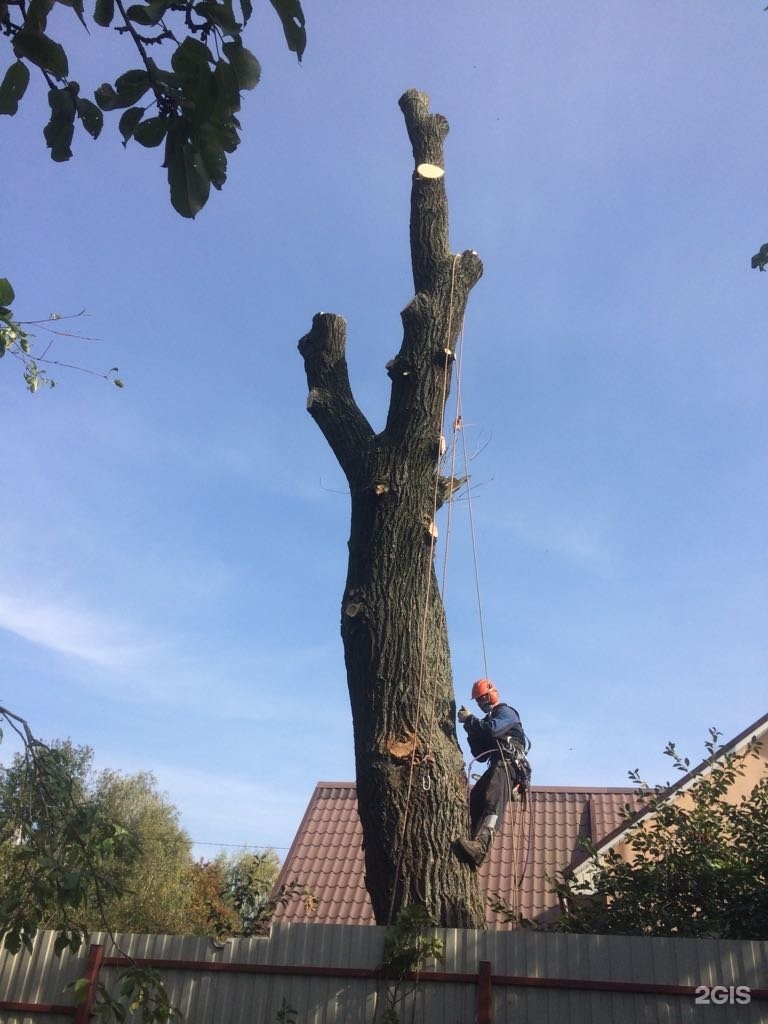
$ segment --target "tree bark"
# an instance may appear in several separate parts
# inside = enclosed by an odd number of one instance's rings
[[[392,383],[386,428],[376,435],[352,396],[345,358],[345,322],[341,316],[319,312],[299,344],[309,384],[308,408],[335,454],[350,484],[351,508],[348,573],[342,600],[341,626],[354,728],[358,806],[364,836],[366,883],[378,924],[389,924],[405,905],[422,904],[443,927],[484,927],[485,915],[476,875],[451,851],[454,838],[467,832],[467,781],[455,730],[455,705],[445,616],[434,570],[435,511],[452,488],[439,474],[443,418],[455,348],[470,290],[483,272],[476,252],[450,253],[442,148],[449,126],[444,116],[429,113],[429,97],[412,89],[399,99],[415,160],[411,194],[410,245],[415,297],[402,313],[403,339],[399,352],[386,367]]]

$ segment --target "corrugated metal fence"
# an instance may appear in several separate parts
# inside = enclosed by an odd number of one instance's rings
[[[404,998],[397,1008],[403,1024],[641,1024],[704,1022],[768,1023],[768,942],[564,935],[519,931],[437,930],[445,943],[444,959],[401,987]],[[392,983],[379,974],[385,930],[371,926],[275,924],[269,938],[235,939],[219,949],[203,938],[153,935],[119,935],[120,947],[133,958],[155,964],[166,978],[174,1003],[181,1009],[186,1024],[273,1024],[284,1001],[296,1011],[295,1024],[372,1024],[381,1020]],[[41,933],[31,954],[0,954],[0,1024],[86,1024],[88,1013],[73,1011],[64,984],[89,972],[108,983],[122,962],[106,936],[97,934],[79,957],[53,955],[53,933]]]

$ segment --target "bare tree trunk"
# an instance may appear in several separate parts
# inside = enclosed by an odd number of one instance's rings
[[[411,89],[400,100],[415,159],[411,197],[410,246],[416,296],[402,313],[404,336],[399,353],[386,367],[393,384],[385,431],[376,435],[352,397],[345,358],[345,321],[338,315],[318,313],[309,332],[299,342],[309,385],[308,408],[346,473],[352,498],[348,573],[342,603],[341,625],[354,727],[358,802],[364,837],[367,885],[378,924],[388,924],[403,906],[421,903],[444,926],[483,927],[485,916],[476,875],[452,853],[452,840],[467,831],[466,778],[455,731],[455,705],[445,618],[434,572],[434,514],[451,487],[439,474],[442,424],[456,342],[470,291],[483,272],[477,253],[451,254],[448,238],[448,214],[443,173],[443,143],[449,127],[444,117],[429,113],[428,97]]]

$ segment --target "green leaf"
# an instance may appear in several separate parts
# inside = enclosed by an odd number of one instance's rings
[[[13,38],[13,49],[17,57],[27,59],[37,66],[50,73],[59,79],[66,79],[69,70],[67,56],[62,46],[41,32],[34,32],[22,28]]]
[[[228,153],[234,153],[239,144],[240,138],[234,125],[238,123],[235,118],[232,118],[230,123],[219,125],[217,129],[219,138],[223,149]]]
[[[16,115],[18,108],[18,104],[23,96],[29,82],[30,76],[29,68],[19,59],[8,69],[0,86],[0,114]]]
[[[56,0],[60,3],[65,6],[72,8],[80,21],[87,30],[87,25],[83,16],[84,10],[84,5],[83,0]]]
[[[124,147],[133,135],[136,128],[143,116],[146,108],[140,107],[129,107],[121,116],[118,125],[118,129],[123,139]]]
[[[134,69],[126,72],[119,76],[115,81],[115,89],[118,94],[125,94],[132,90],[141,90],[140,95],[144,94],[150,86],[151,82],[147,71],[143,69]]]
[[[207,46],[188,35],[176,50],[171,58],[171,64],[174,71],[181,73],[185,72],[195,74],[201,64],[212,64],[214,59],[212,54]]]
[[[109,27],[114,17],[114,0],[96,0],[93,18],[96,23],[102,27]]]
[[[202,0],[194,5],[195,12],[202,18],[214,25],[227,35],[238,35],[241,29],[241,25],[236,20],[232,9],[231,0],[224,0],[220,2],[216,0]]]
[[[64,988],[73,991],[73,1001],[77,1007],[86,1001],[88,997],[91,983],[88,977],[82,977],[68,983]]]
[[[48,100],[51,111],[51,117],[44,129],[44,136],[47,144],[51,151],[51,158],[57,162],[63,162],[68,160],[72,157],[71,144],[74,132],[74,121],[76,113],[76,103],[75,94],[67,86],[57,89],[51,89],[48,93]]]
[[[95,99],[101,110],[106,111],[131,107],[146,93],[150,86],[150,79],[146,71],[135,70],[127,72],[116,80],[114,88],[107,83],[102,84],[95,92]]]
[[[76,109],[84,128],[94,139],[98,138],[103,126],[103,116],[101,110],[89,100],[79,97],[76,101]],[[52,320],[59,317],[52,316]]]
[[[305,18],[299,0],[271,0],[272,5],[277,12],[281,20],[287,44],[290,50],[296,53],[300,62],[306,46]]]
[[[243,27],[245,27],[251,16],[253,11],[253,6],[251,0],[240,0],[240,5],[243,18]]]
[[[235,69],[231,64],[223,60],[217,60],[214,76],[216,85],[216,93],[215,114],[218,119],[228,119],[234,112],[239,110],[241,103],[239,83]]]
[[[201,153],[206,171],[213,186],[220,190],[226,181],[227,157],[215,127],[207,122],[200,131]]]
[[[235,72],[240,89],[247,90],[253,89],[259,82],[261,75],[260,63],[252,53],[242,45],[240,39],[224,42],[223,49]]]
[[[134,4],[129,7],[126,12],[128,18],[137,24],[144,26],[152,26],[157,24],[164,16],[174,0],[152,0],[152,2],[145,4]]]
[[[159,145],[165,138],[168,128],[168,123],[167,119],[159,117],[155,117],[147,119],[137,126],[133,134],[134,140],[146,148],[153,148]]]
[[[137,24],[144,26],[148,26],[155,23],[151,18],[148,9],[148,5],[135,4],[127,8],[126,13],[127,18]]]
[[[34,33],[40,33],[44,32],[47,25],[48,16],[53,6],[52,0],[29,0],[24,20],[24,28]]]
[[[99,108],[104,111],[111,111],[118,108],[117,95],[113,87],[107,83],[103,83],[98,89],[96,89],[94,95]]]
[[[9,306],[15,300],[15,293],[13,288],[7,278],[0,278],[0,305],[5,306]]]
[[[76,111],[76,105],[74,96],[67,86],[55,89],[50,89],[48,93],[48,100],[52,115],[52,119],[58,119],[70,122],[74,122]]]
[[[167,170],[172,205],[180,215],[193,219],[207,201],[210,189],[210,183],[200,152],[188,142],[183,140],[182,127],[167,136],[165,165]]]
[[[766,265],[768,262],[768,243],[764,243],[760,248],[756,254],[751,259],[751,268],[765,271]]]
[[[74,124],[66,120],[58,118],[52,118],[46,125],[43,132],[47,144],[51,151],[51,158],[56,162],[64,162],[72,158],[71,144],[74,132]]]
[[[66,949],[74,948],[70,936],[67,932],[61,932],[56,938],[54,945],[54,953],[57,957]]]

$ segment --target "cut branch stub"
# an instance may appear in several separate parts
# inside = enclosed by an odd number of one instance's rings
[[[434,164],[428,163],[421,163],[417,165],[415,173],[421,178],[436,179],[442,178],[445,172],[443,168]]]

